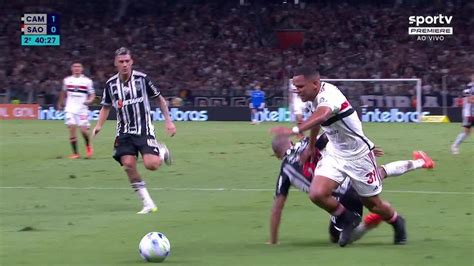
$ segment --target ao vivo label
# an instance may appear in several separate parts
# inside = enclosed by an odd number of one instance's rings
[[[362,122],[419,122],[420,117],[416,111],[410,112],[403,112],[398,109],[394,108],[387,111],[381,111],[377,108],[372,111],[367,111],[363,107],[362,112]],[[430,112],[422,112],[420,116],[425,116],[430,114]]]
[[[38,119],[38,113],[39,105],[37,104],[0,104],[0,120],[33,120]]]

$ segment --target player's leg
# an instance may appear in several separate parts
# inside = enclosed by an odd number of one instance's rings
[[[346,179],[343,184],[334,191],[333,196],[335,196],[344,207],[348,210],[356,214],[361,217],[363,214],[363,205],[359,198],[357,193],[351,185],[349,179]],[[337,217],[331,216],[329,230],[330,240],[332,243],[336,243],[340,240],[343,225],[341,219]]]
[[[149,194],[145,184],[137,170],[137,164],[135,155],[125,155],[120,158],[123,168],[127,174],[130,183],[132,188],[137,194],[143,203],[143,209],[137,213],[139,214],[144,214],[157,211],[157,208],[150,195]]]
[[[349,240],[353,229],[357,226],[360,221],[360,215],[349,210],[341,203],[336,200],[332,195],[332,192],[344,181],[345,177],[340,170],[340,166],[344,163],[336,161],[338,160],[332,156],[326,155],[318,163],[317,174],[313,179],[310,187],[309,196],[313,203],[314,203],[325,210],[333,216],[340,220],[342,229],[341,237],[339,239],[339,243],[341,246],[345,246]],[[347,241],[343,240],[341,245],[341,239],[347,239]]]
[[[384,179],[388,177],[395,176],[399,176],[411,171],[422,168],[431,169],[435,167],[435,163],[425,152],[421,151],[413,151],[413,160],[404,160],[391,162],[387,164],[379,166],[377,169],[381,178]]]
[[[256,111],[257,113],[256,107],[254,107],[252,103],[249,104],[250,112],[251,124],[255,124],[257,123],[256,116]]]
[[[382,190],[382,179],[379,175],[376,165],[375,157],[372,152],[366,156],[357,160],[349,161],[347,165],[344,168],[351,177],[352,185],[356,191],[365,207],[369,209],[370,211],[379,215],[387,222],[393,226],[395,232],[394,243],[397,244],[405,244],[407,240],[404,218],[397,214],[396,210],[387,202],[383,200],[379,195]]]
[[[93,150],[92,145],[90,140],[90,136],[88,130],[90,128],[90,124],[88,119],[88,115],[86,114],[82,114],[84,115],[80,115],[79,120],[80,118],[80,130],[85,142],[86,148],[86,152],[87,158],[91,158],[93,154]]]
[[[460,133],[459,133],[451,147],[451,150],[454,155],[459,154],[459,147],[462,142],[470,135],[471,128],[473,123],[472,118],[465,116],[463,116],[463,131]]]
[[[350,241],[351,243],[357,241],[369,231],[377,227],[383,220],[381,216],[377,214],[371,213],[370,213],[364,217],[363,222],[360,223],[354,230],[351,236],[351,240]]]
[[[132,188],[137,194],[140,199],[141,199],[143,204],[143,209],[137,214],[144,214],[157,211],[156,206],[150,196],[147,189],[145,184],[137,170],[137,164],[138,148],[133,144],[132,136],[128,135],[122,135],[115,138],[114,149],[114,153],[113,158],[120,163],[126,173]]]
[[[80,158],[80,156],[77,149],[77,141],[76,130],[78,121],[76,121],[76,118],[74,114],[66,112],[65,115],[65,124],[67,125],[69,134],[69,140],[72,150],[72,154],[68,157],[71,159],[75,159]]]
[[[172,164],[171,154],[166,145],[157,141],[154,136],[148,136],[146,137],[134,137],[134,142],[142,156],[144,165],[146,169],[153,171],[158,169],[164,161],[168,165]]]

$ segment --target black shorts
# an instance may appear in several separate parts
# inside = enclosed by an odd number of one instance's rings
[[[159,156],[159,151],[157,142],[155,136],[143,135],[137,135],[123,134],[125,135],[120,135],[116,137],[115,141],[114,146],[113,158],[122,165],[121,161],[121,157],[125,155],[133,155],[138,157],[139,153],[144,154],[153,154]]]

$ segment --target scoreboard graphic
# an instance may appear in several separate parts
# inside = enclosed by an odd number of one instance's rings
[[[24,14],[21,18],[21,29],[22,33],[21,38],[21,46],[60,46],[60,15],[53,13],[47,13],[37,14],[30,13]]]

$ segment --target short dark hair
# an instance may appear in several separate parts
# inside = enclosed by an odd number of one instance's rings
[[[288,143],[289,139],[289,137],[288,136],[278,135],[272,139],[272,149],[274,153],[278,156],[283,156],[286,151],[287,147],[283,144]]]
[[[124,55],[130,55],[131,57],[131,53],[129,49],[125,47],[121,47],[115,51],[115,56]]]
[[[309,66],[302,66],[295,68],[293,71],[293,77],[302,75],[306,78],[319,78],[320,76],[319,72],[317,69],[317,68]]]

